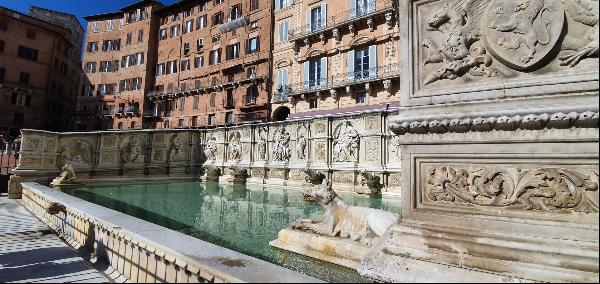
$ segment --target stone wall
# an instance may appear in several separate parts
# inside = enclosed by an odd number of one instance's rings
[[[304,275],[194,238],[79,199],[35,183],[23,183],[23,205],[74,247],[92,253],[92,261],[107,265],[121,277],[116,280],[143,283],[224,283],[255,282],[259,283],[304,282],[313,283],[318,280]]]
[[[365,171],[379,178],[383,193],[399,193],[400,151],[398,141],[387,128],[387,119],[393,113],[375,112],[349,116],[325,117],[305,120],[258,124],[222,128],[195,130],[151,130],[111,132],[57,133],[24,129],[22,135],[21,160],[12,179],[13,197],[18,198],[18,184],[22,181],[37,181],[45,184],[58,175],[63,164],[72,164],[78,180],[85,182],[120,182],[124,180],[172,178],[198,178],[206,174],[204,168],[217,168],[219,173],[225,175],[235,167],[248,170],[248,183],[291,185],[299,186],[306,183],[303,171],[307,167],[321,171],[333,180],[336,189],[363,192],[364,185],[360,172]]]

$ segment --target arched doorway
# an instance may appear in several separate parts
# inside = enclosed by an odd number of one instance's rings
[[[290,110],[289,108],[285,106],[280,106],[282,107],[277,108],[274,113],[273,115],[273,119],[276,121],[286,121],[290,114]]]

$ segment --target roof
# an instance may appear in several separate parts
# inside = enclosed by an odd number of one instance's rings
[[[78,23],[82,30],[84,30],[83,27],[83,26],[79,21],[76,15],[59,11],[49,9],[37,6],[31,5],[29,5],[29,10],[36,9],[48,11],[54,13],[60,14],[71,17]]]
[[[111,12],[93,15],[91,15],[83,17],[87,21],[100,19],[104,18],[108,18],[120,15],[127,10],[137,8],[142,6],[146,6],[152,4],[156,4],[162,7],[165,5],[158,1],[154,0],[141,0],[137,2],[127,6],[123,7],[118,11]]]
[[[170,5],[161,7],[161,8],[154,10],[153,13],[158,14],[165,13],[185,6],[191,3],[197,2],[197,0],[181,0]]]

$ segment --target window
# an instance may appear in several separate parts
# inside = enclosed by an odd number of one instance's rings
[[[188,55],[190,50],[190,46],[189,42],[184,42],[183,45],[183,51],[184,55]]]
[[[251,23],[250,21],[249,27],[251,30],[254,29],[258,28],[258,21],[252,21]]]
[[[36,61],[38,56],[38,50],[29,48],[23,46],[19,46],[18,49],[18,56],[25,59]]]
[[[26,37],[29,39],[35,39],[36,37],[36,30],[32,29],[27,29],[26,33]]]
[[[5,68],[0,67],[0,83],[3,83],[5,79],[5,75],[6,71]]]
[[[184,25],[183,33],[185,34],[193,31],[193,20],[187,20]]]
[[[200,97],[197,95],[195,95],[193,101],[193,109],[199,109],[199,105]]]
[[[171,27],[170,31],[170,35],[171,39],[173,37],[179,36],[180,27],[179,25],[175,25]]]
[[[134,122],[133,120],[130,124],[130,129],[134,129],[136,126],[135,120]]]
[[[251,11],[256,10],[259,8],[259,0],[250,0],[250,6],[249,10]],[[288,0],[290,1],[292,0]]]
[[[208,125],[212,126],[216,125],[216,118],[215,114],[210,114],[208,117]]]
[[[198,56],[194,58],[194,68],[200,68],[204,66],[204,57],[202,56]]]
[[[181,63],[181,71],[186,71],[190,70],[191,66],[190,64],[190,60],[188,59],[183,59]]]
[[[198,6],[198,10],[199,12],[203,12],[207,11],[208,7],[208,1],[203,3],[202,3]]]
[[[192,7],[185,11],[184,16],[185,17],[191,17],[189,16],[193,15],[194,11],[194,8]]]
[[[215,108],[216,104],[216,95],[218,94],[214,93],[211,93],[210,96],[210,106],[211,108]]]
[[[196,29],[201,29],[206,27],[207,25],[207,15],[202,15],[204,16],[199,16],[197,19],[196,25]]]
[[[29,73],[21,72],[20,71],[19,83],[24,84],[29,84],[29,79],[30,75]]]
[[[348,80],[351,81],[369,79],[375,78],[377,75],[377,46],[373,45],[366,48],[356,50],[352,50],[348,52]]]
[[[195,89],[200,89],[201,87],[201,80],[197,79],[194,84],[195,85]]]
[[[210,52],[210,56],[209,65],[214,65],[220,63],[221,63],[221,49],[219,48],[220,49],[213,50]]]
[[[168,61],[167,64],[166,74],[170,74],[177,73],[177,60],[173,60],[175,61]]]
[[[240,54],[240,44],[238,43],[230,45],[229,44],[226,48],[226,60],[230,60],[239,58]]]
[[[103,51],[105,52],[116,51],[120,50],[120,44],[121,40],[120,39],[116,39],[114,40],[105,40],[103,41],[102,50]]]
[[[241,15],[242,10],[241,8],[241,4],[237,4],[230,7],[229,20],[230,21],[232,21],[238,19]]]
[[[138,42],[143,42],[144,38],[144,30],[139,30],[138,33]]]
[[[275,11],[286,8],[292,5],[293,4],[293,0],[275,0]]]
[[[87,52],[91,53],[99,51],[98,50],[98,42],[89,42],[87,48]]]
[[[256,37],[248,39],[247,44],[247,54],[254,54],[258,52],[260,48],[259,37]]]
[[[85,72],[88,73],[95,73],[96,71],[96,62],[87,62],[85,65]]]
[[[197,40],[197,51],[200,51],[203,47],[204,49],[204,42],[202,38],[198,39]]]
[[[180,16],[180,14],[178,13],[176,13],[172,15],[172,21],[174,22],[178,20],[179,20]]]
[[[121,130],[122,130],[124,126],[123,122],[119,122],[118,125],[118,129]]]
[[[224,23],[224,16],[223,12],[219,12],[215,14],[214,14],[212,18],[212,26],[215,26],[220,25]]]
[[[183,128],[184,126],[184,119],[179,119],[178,122],[178,126],[179,128]]]
[[[106,26],[106,30],[109,31],[113,31],[114,27],[114,21],[112,20],[107,20]]]
[[[225,114],[225,118],[226,124],[233,124],[233,114],[232,112],[228,112]]]
[[[328,65],[327,64],[327,56],[319,59],[314,59],[304,63],[304,89],[308,90],[316,88],[321,88],[326,86],[328,77],[327,76]]]
[[[225,107],[234,107],[234,90],[232,89],[228,89],[227,92],[226,96]]]
[[[356,95],[356,96],[355,100],[357,104],[365,104],[367,99],[367,93],[365,92],[358,92]]]
[[[321,76],[322,68],[320,60],[311,60],[309,63],[309,83],[310,87],[315,87],[320,85]]]
[[[258,96],[258,90],[256,86],[252,86],[247,89],[246,102],[247,105],[256,104],[256,100]]]
[[[161,76],[165,74],[166,67],[165,63],[160,63],[162,64],[157,64],[156,67],[156,71],[155,76]]]
[[[287,42],[289,38],[288,39],[289,31],[289,21],[285,20],[287,21],[282,21],[279,26],[279,41],[282,43]]]
[[[0,41],[0,53],[4,53],[5,41],[1,40]]]
[[[127,33],[126,38],[126,45],[131,45],[132,41],[132,33]]]
[[[212,37],[212,43],[218,43],[220,40],[220,35],[216,35]]]
[[[327,4],[322,4],[322,5],[311,9],[307,11],[307,23],[308,21],[307,30],[309,32],[314,32],[326,27],[327,8]]]
[[[309,99],[309,108],[312,109],[317,109],[318,107],[318,100],[315,98],[311,98],[313,99]]]
[[[223,3],[225,1],[223,0],[213,0],[213,5],[215,6]]]
[[[191,119],[191,126],[193,127],[197,127],[198,116],[193,116]]]
[[[287,94],[286,92],[288,84],[288,70],[286,69],[281,69],[277,71],[278,76],[277,77],[277,98],[279,101],[286,100],[287,98]]]
[[[99,26],[98,22],[93,22],[92,25],[92,31],[94,32],[98,32],[98,28]]]
[[[361,17],[375,11],[375,0],[351,0],[351,4],[350,11],[351,18]]]
[[[250,66],[249,68],[248,66],[247,73],[247,78],[252,78],[256,77],[256,66]]]
[[[160,29],[159,34],[159,40],[163,40],[167,39],[167,29],[163,28],[164,29]]]
[[[139,90],[143,88],[142,83],[142,78],[137,77],[139,78],[136,78],[121,80],[119,86],[119,90],[122,92],[128,91]],[[124,109],[124,104],[123,107]]]

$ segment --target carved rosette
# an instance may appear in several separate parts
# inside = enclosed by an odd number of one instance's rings
[[[524,169],[508,168],[510,169],[440,166],[427,169],[424,187],[427,198],[432,201],[480,206],[503,207],[524,210],[535,210],[540,211],[561,210],[586,214],[593,213],[598,213],[598,169],[592,169],[588,172],[584,172],[567,169],[554,168]]]

